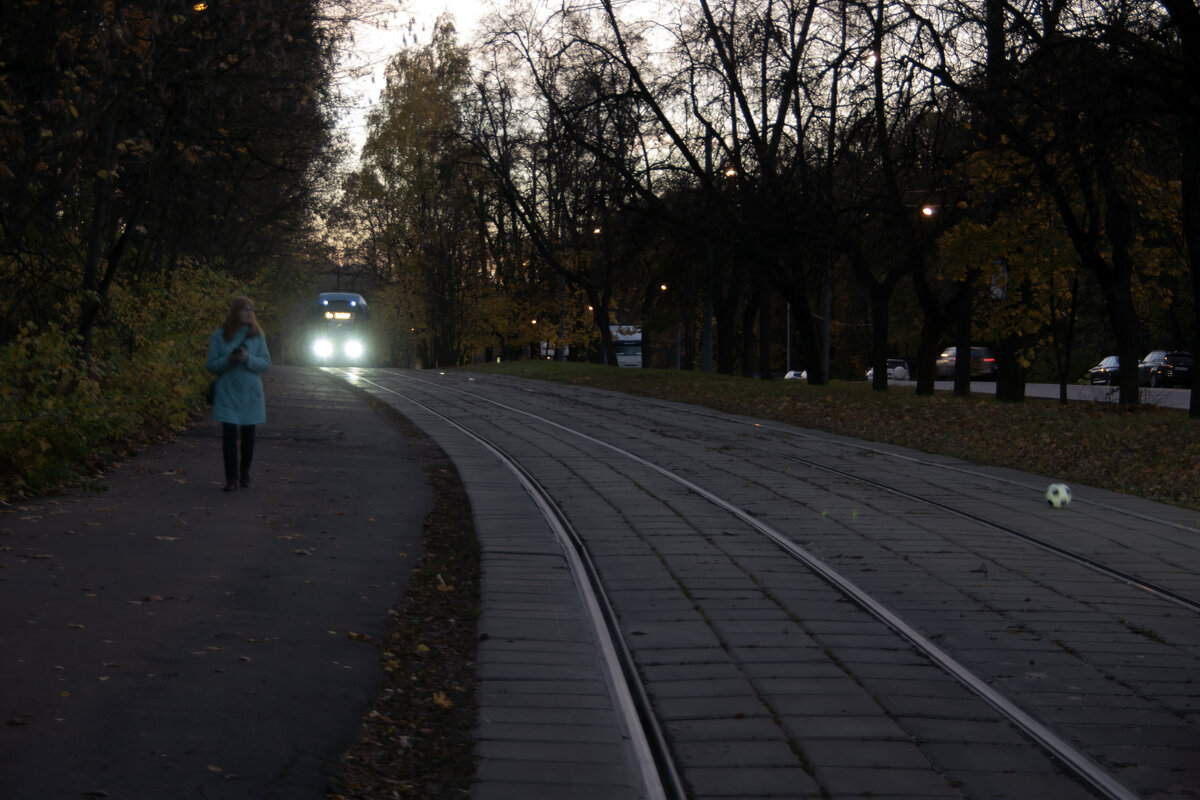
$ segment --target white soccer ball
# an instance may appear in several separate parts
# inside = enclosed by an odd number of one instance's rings
[[[1047,489],[1045,496],[1050,505],[1057,508],[1067,507],[1071,501],[1071,492],[1068,485],[1061,483],[1053,483]]]

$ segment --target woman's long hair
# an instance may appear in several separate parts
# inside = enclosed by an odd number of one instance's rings
[[[253,313],[253,303],[248,297],[240,296],[233,299],[227,316],[223,326],[223,336],[226,341],[231,341],[243,325],[240,319],[240,311],[244,308],[249,308]],[[263,334],[255,316],[250,324],[247,338],[258,336]]]

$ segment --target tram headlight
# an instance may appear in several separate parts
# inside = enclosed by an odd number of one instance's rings
[[[356,360],[362,357],[364,350],[362,342],[356,339],[350,339],[345,342],[344,350],[347,357]]]
[[[315,341],[313,345],[313,351],[318,358],[327,359],[333,355],[334,349],[333,344],[328,338],[320,338]]]

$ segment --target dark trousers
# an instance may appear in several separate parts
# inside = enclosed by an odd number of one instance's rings
[[[255,426],[251,425],[240,426],[241,451],[239,462],[238,443],[239,426],[229,423],[222,423],[224,465],[226,480],[231,483],[239,480],[239,476],[248,476],[253,457],[255,438]]]

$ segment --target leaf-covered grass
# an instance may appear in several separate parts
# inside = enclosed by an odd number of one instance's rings
[[[940,392],[931,397],[917,397],[911,385],[890,387],[886,393],[875,393],[866,382],[833,382],[827,386],[811,386],[801,381],[767,381],[689,371],[649,369],[620,369],[596,365],[542,361],[529,361],[490,365],[483,369],[503,374],[568,383],[693,404],[729,412],[966,459],[973,462],[1025,470],[1055,480],[1089,485],[1200,510],[1200,420],[1191,420],[1184,411],[1145,406],[1130,410],[1112,404],[1075,402],[1063,407],[1055,400],[1028,399],[1021,403],[1001,403],[989,394],[960,397]]]

